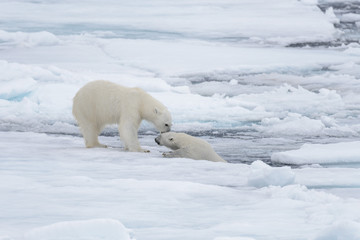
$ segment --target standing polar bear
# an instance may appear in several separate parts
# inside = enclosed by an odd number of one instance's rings
[[[171,152],[162,154],[165,157],[191,158],[197,160],[207,160],[217,162],[228,162],[221,158],[213,149],[209,143],[204,140],[194,137],[184,133],[167,132],[161,134],[155,138],[155,142],[161,146],[165,146],[175,151]]]
[[[144,119],[154,124],[157,130],[161,132],[166,132],[170,131],[172,123],[171,115],[166,107],[143,90],[139,88],[129,88],[107,81],[99,80],[88,83],[79,90],[75,96],[73,102],[73,114],[77,121],[85,141],[85,145],[89,148],[94,147],[106,147],[106,145],[100,144],[98,140],[98,136],[106,125],[111,124],[118,124],[118,128],[121,140],[123,141],[126,151],[139,152],[149,152],[141,148],[138,139],[138,131],[141,121]]]

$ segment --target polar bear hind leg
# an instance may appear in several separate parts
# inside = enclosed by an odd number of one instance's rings
[[[86,124],[82,123],[84,124],[79,124],[83,136],[85,140],[85,144],[87,148],[91,148],[95,147],[106,148],[107,146],[99,143],[98,138],[99,134],[101,133],[102,127],[96,126],[93,124],[88,123]]]

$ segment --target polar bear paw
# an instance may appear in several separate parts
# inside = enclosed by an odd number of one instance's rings
[[[165,152],[161,155],[166,158],[169,158],[180,157],[178,156],[173,152]]]
[[[86,147],[89,148],[108,148],[108,146],[103,144],[97,143],[99,144],[86,144]]]

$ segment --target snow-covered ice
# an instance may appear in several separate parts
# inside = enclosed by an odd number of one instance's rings
[[[236,0],[166,1],[162,0],[104,1],[2,0],[0,4],[0,234],[0,240],[37,239],[167,239],[261,240],[266,239],[359,239],[360,167],[360,82],[359,1],[317,0]],[[140,144],[151,150],[149,154],[124,152],[115,126],[108,126],[99,140],[111,147],[107,149],[86,149],[71,112],[72,99],[78,89],[86,83],[98,79],[106,79],[130,87],[141,87],[168,107],[173,117],[173,129],[206,139],[229,164],[183,159],[164,159],[161,154],[168,149],[156,145],[154,138],[157,134],[153,126],[145,122],[140,126]]]
[[[81,138],[71,136],[30,133],[0,132],[1,162],[0,209],[3,216],[0,220],[0,236],[5,239],[58,239],[59,235],[73,239],[79,236],[89,239],[112,239],[119,234],[138,239],[207,239],[245,237],[258,239],[296,239],[309,238],[331,232],[328,228],[335,228],[339,221],[351,221],[355,227],[358,220],[360,199],[347,197],[343,198],[330,190],[317,190],[314,184],[326,186],[329,182],[329,178],[320,176],[339,176],[339,181],[333,180],[329,188],[346,187],[345,180],[349,189],[360,185],[359,171],[355,169],[318,168],[291,169],[287,167],[278,169],[259,162],[252,165],[220,163],[187,159],[161,159],[161,153],[155,145],[145,146],[152,151],[148,154],[123,152],[120,148],[100,149],[85,149]],[[337,231],[336,234],[346,236],[356,233],[357,229],[349,226],[344,232]],[[105,136],[102,140],[111,144],[114,139]],[[132,232],[125,231],[122,225]]]
[[[269,166],[261,161],[256,161],[251,164],[251,169],[250,173],[248,177],[248,185],[256,187],[263,187],[273,185],[278,186],[282,186],[289,185],[294,183],[295,175],[291,169],[290,167],[283,167],[273,168]]]
[[[272,154],[271,158],[273,162],[278,162],[282,163],[298,165],[311,164],[348,164],[355,163],[360,164],[360,142],[358,141],[356,142],[345,142],[330,144],[307,144],[303,145],[300,149],[283,152],[276,153]]]
[[[32,240],[42,240],[57,239],[61,240],[66,239],[95,239],[118,240],[131,240],[128,231],[119,221],[110,219],[95,219],[91,220],[62,222],[61,222],[38,228],[34,229],[25,234],[25,239]]]

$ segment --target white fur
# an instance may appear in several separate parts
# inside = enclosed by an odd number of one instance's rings
[[[166,157],[172,157],[189,158],[197,160],[207,160],[217,162],[228,162],[223,159],[216,153],[208,142],[199,138],[193,137],[187,134],[183,133],[167,132],[168,133],[163,133],[154,140],[160,145],[167,147],[175,151],[162,154]]]
[[[170,131],[172,122],[170,113],[165,106],[140,88],[128,88],[108,81],[99,80],[88,83],[79,90],[74,98],[73,105],[73,114],[79,125],[84,138],[86,147],[107,147],[98,142],[98,136],[106,125],[111,124],[118,124],[118,128],[120,137],[124,144],[127,151],[146,151],[141,148],[138,139],[138,131],[141,121],[144,119],[154,124],[158,131],[163,132]]]

